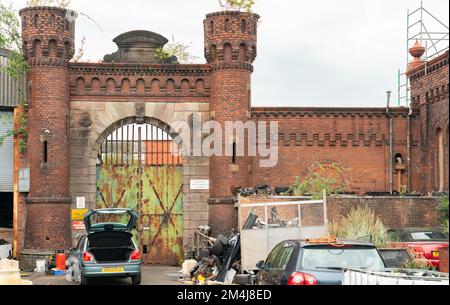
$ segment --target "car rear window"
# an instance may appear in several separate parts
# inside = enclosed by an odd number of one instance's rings
[[[123,212],[114,212],[109,211],[105,212],[98,212],[90,217],[90,221],[92,226],[95,227],[100,225],[109,224],[113,224],[116,226],[121,226],[126,227],[130,221],[131,217],[131,215],[127,213]]]
[[[411,232],[408,237],[409,241],[447,241],[448,239],[444,234],[438,231],[419,231],[415,232]]]
[[[375,248],[363,247],[347,247],[343,248],[329,247],[308,247],[303,249],[298,267],[302,269],[315,269],[338,268],[356,268],[379,269],[385,268],[384,262]]]

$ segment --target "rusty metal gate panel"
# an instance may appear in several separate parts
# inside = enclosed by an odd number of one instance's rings
[[[183,229],[184,225],[183,216],[183,172],[181,156],[177,153],[177,148],[168,134],[155,126],[132,124],[118,129],[111,134],[103,144],[98,158],[97,177],[97,208],[129,208],[135,210],[139,215],[138,227],[133,232],[135,239],[138,243],[143,254],[144,263],[151,264],[179,265],[183,259]]]
[[[175,265],[179,265],[183,259],[183,196],[182,192],[183,186],[183,176],[182,167],[146,167],[143,168],[142,185],[142,203],[140,212],[141,216],[140,220],[142,229],[141,238],[141,243],[144,249],[144,260],[149,263]]]

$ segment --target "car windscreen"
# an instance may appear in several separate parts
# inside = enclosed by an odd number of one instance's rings
[[[445,234],[439,231],[431,230],[427,231],[423,230],[421,231],[416,231],[406,234],[406,241],[415,242],[424,242],[443,241],[448,241],[448,239]]]
[[[301,253],[301,258],[298,265],[299,269],[311,269],[344,268],[355,268],[380,269],[385,268],[384,262],[376,249],[372,247],[344,247],[340,248],[334,247],[305,247]]]
[[[98,212],[90,216],[90,223],[93,228],[105,225],[106,224],[112,224],[116,227],[120,228],[121,227],[126,228],[128,225],[131,219],[131,215],[129,213],[121,211],[116,212],[112,211],[98,211]]]

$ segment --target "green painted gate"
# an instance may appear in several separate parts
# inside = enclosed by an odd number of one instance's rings
[[[174,145],[168,135],[163,133],[156,137],[152,126],[132,125],[120,128],[112,134],[104,144],[99,155],[99,164],[97,168],[97,208],[131,208],[138,212],[139,216],[138,226],[133,233],[143,255],[144,263],[150,264],[179,265],[183,259],[183,170],[181,158],[174,153]],[[138,139],[134,141],[134,135],[137,131]],[[123,131],[128,128],[128,135]],[[131,135],[130,128],[133,130]]]

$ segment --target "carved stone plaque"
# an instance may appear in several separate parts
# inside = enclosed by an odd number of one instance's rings
[[[136,103],[135,106],[135,113],[136,123],[139,124],[144,124],[145,120],[145,103]]]
[[[161,63],[159,59],[155,55],[156,49],[163,48],[168,41],[166,38],[156,33],[148,31],[138,30],[140,31],[132,31],[120,35],[113,40],[117,45],[119,50],[112,54],[107,55],[103,58],[105,62],[135,63],[145,63],[149,64],[156,63]]]

